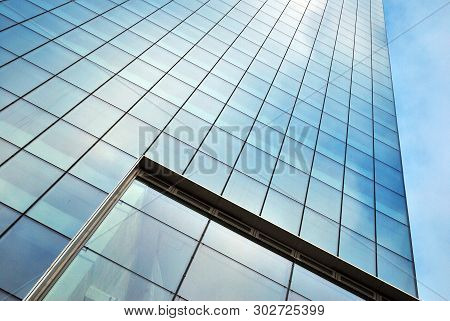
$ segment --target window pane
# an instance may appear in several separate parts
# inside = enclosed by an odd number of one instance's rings
[[[174,105],[151,93],[148,93],[131,109],[130,114],[161,130],[166,126],[178,110],[178,108]]]
[[[95,96],[96,96],[117,107],[126,112],[132,106],[145,94],[145,90],[129,81],[119,76],[115,76],[95,92]]]
[[[314,159],[314,163],[312,173],[313,176],[339,190],[342,190],[343,178],[344,167],[338,163],[318,153],[317,152]]]
[[[2,234],[15,220],[19,218],[20,214],[12,209],[0,203],[0,234]]]
[[[87,249],[83,249],[75,258],[46,296],[44,300],[51,301],[55,300],[68,301],[156,301],[162,300],[166,301],[171,300],[173,294],[164,289],[104,258]]]
[[[223,189],[226,182],[232,170],[230,167],[207,155],[201,152],[197,152],[196,156],[193,159],[186,171],[185,176],[196,183],[205,187],[216,194],[220,194]]]
[[[343,289],[329,281],[295,264],[292,278],[291,289],[295,291],[310,300],[327,301],[337,301],[358,300],[362,300],[362,299],[344,289]]]
[[[377,218],[376,222],[377,230],[377,243],[407,258],[411,260],[412,259],[410,238],[409,233],[408,227],[378,212],[377,213]]]
[[[23,212],[40,196],[44,193],[47,188],[61,176],[62,172],[53,166],[26,152],[22,151],[6,162],[0,169],[0,189],[3,193],[0,193],[0,201],[17,210]]]
[[[376,182],[381,184],[396,192],[401,195],[404,195],[403,177],[402,173],[376,160],[375,165],[375,178]]]
[[[66,170],[82,156],[96,141],[94,137],[67,123],[61,120],[59,121],[47,130],[29,145],[27,146],[26,150],[62,169]]]
[[[176,172],[181,174],[186,168],[189,162],[195,153],[195,149],[191,146],[182,142],[181,140],[176,139],[169,135],[162,133],[158,138],[152,145],[145,155],[151,159],[164,166]]]
[[[259,214],[263,203],[267,188],[268,187],[251,178],[235,170],[231,175],[231,176],[223,194],[224,197],[230,200],[240,206],[255,214]]]
[[[97,137],[101,136],[123,115],[122,111],[92,96],[90,96],[80,104],[64,117],[65,120]]]
[[[70,175],[65,175],[62,179],[33,206],[27,213],[27,215],[56,230],[69,237],[73,237],[76,233],[95,210],[106,197],[106,193]]]
[[[260,246],[244,237],[237,234],[231,231],[227,228],[211,221],[209,225],[202,242],[212,248],[244,265],[260,273],[285,286],[288,285],[292,263],[286,259]]]
[[[70,173],[107,192],[112,191],[119,181],[123,178],[133,165],[135,161],[134,158],[107,144],[99,141],[71,170]]]
[[[280,301],[285,299],[286,289],[280,285],[272,281],[205,246],[201,245],[197,252],[184,280],[180,289],[179,294],[188,300],[276,300]]]
[[[378,277],[385,281],[390,283],[411,294],[415,296],[417,295],[416,285],[415,280],[413,263],[410,261],[378,245],[377,250],[378,254],[377,258],[378,268]]]
[[[364,270],[365,271],[374,275],[376,270],[375,267],[376,263],[375,247],[375,243],[348,229],[341,227],[340,241],[339,252],[339,257]]]
[[[278,162],[277,167],[272,178],[271,187],[277,190],[299,202],[303,204],[305,203],[305,199],[308,180],[308,175],[307,175],[291,166],[290,166],[283,162]]]
[[[0,164],[7,160],[10,157],[19,149],[18,147],[2,139],[0,139]]]
[[[34,50],[25,56],[24,57],[25,59],[54,74],[56,74],[60,72],[76,61],[82,57],[80,56],[54,42],[50,42]]]
[[[317,150],[324,155],[329,157],[342,164],[344,163],[345,151],[345,144],[337,139],[323,132],[320,132],[318,141],[317,146]]]
[[[99,87],[111,77],[112,73],[104,68],[86,59],[82,59],[62,72],[60,75],[60,77],[84,90],[88,92],[92,92]]]
[[[0,240],[0,271],[0,287],[17,296],[23,298],[38,280],[42,274],[49,266],[66,244],[68,240],[63,237],[38,223],[24,217],[11,228]]]
[[[375,224],[374,209],[344,194],[342,213],[342,224],[356,232],[372,240],[375,240]]]
[[[47,111],[59,117],[63,115],[85,98],[88,94],[84,91],[57,77],[55,77],[37,88],[27,95],[25,99]]]
[[[103,137],[105,141],[136,157],[144,154],[147,149],[156,138],[160,131],[157,129],[127,114]]]
[[[298,235],[300,226],[300,222],[302,217],[303,205],[300,204],[278,192],[270,188],[267,197],[265,201],[261,217],[286,230],[290,232],[295,235]]]
[[[196,239],[199,239],[206,225],[207,219],[202,215],[182,204],[161,193],[141,182],[135,180],[130,186],[122,197],[121,200],[134,207],[146,213],[160,221]]]
[[[301,229],[300,237],[313,244],[333,254],[337,254],[337,245],[338,241],[339,225],[333,221],[305,207]]]
[[[373,158],[366,154],[350,146],[347,146],[346,166],[359,173],[371,179],[375,178],[374,177],[373,162]]]
[[[175,291],[194,251],[196,242],[192,239],[123,203],[118,203],[105,219],[87,243],[87,247],[142,276],[170,290]]]
[[[376,205],[377,211],[380,211],[404,224],[408,224],[407,211],[406,202],[405,197],[393,192],[386,188],[376,183]]]
[[[338,223],[340,219],[340,215],[341,201],[342,193],[328,185],[325,184],[318,180],[311,178],[308,193],[306,205],[311,208],[320,213],[332,219]]]
[[[0,113],[0,137],[1,137],[11,142],[20,147],[22,147],[28,143],[34,138],[48,127],[57,119],[55,117],[39,108],[36,107],[23,100],[19,100],[7,108],[3,109]]]
[[[371,180],[349,169],[347,169],[345,173],[344,192],[349,195],[362,202],[369,206],[374,207],[374,182]]]

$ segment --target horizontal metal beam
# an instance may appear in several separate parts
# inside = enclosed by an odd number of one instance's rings
[[[283,253],[298,262],[302,263],[321,275],[325,275],[337,284],[346,288],[350,288],[369,299],[376,300],[390,300],[413,301],[418,299],[390,284],[327,252],[291,233],[256,215],[192,181],[185,177],[145,157],[141,159],[140,166],[147,179],[157,180],[168,187],[170,186],[173,194],[198,207],[213,214],[217,219],[222,221],[226,224],[231,225],[243,232],[264,243],[275,251]]]

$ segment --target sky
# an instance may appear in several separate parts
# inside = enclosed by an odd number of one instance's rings
[[[450,6],[447,0],[384,0],[385,18],[389,44],[400,139],[413,245],[419,289],[419,297],[423,300],[450,300],[450,130]],[[447,5],[409,31],[394,39],[415,24],[446,3]]]

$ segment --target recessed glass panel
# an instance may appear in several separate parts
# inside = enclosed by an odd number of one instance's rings
[[[121,198],[121,200],[139,210],[170,226],[171,226],[195,239],[199,239],[206,225],[207,219],[202,215],[186,206],[159,192],[140,181],[135,180],[130,186]]]
[[[310,300],[325,301],[338,301],[359,300],[363,300],[352,293],[317,275],[295,264],[292,277],[291,289],[295,291]]]
[[[87,249],[82,249],[49,292],[44,299],[47,301],[166,301],[171,300],[173,294],[159,286],[147,280],[111,261]]]
[[[0,240],[0,271],[0,287],[20,298],[24,298],[28,292],[39,279],[42,274],[49,266],[67,243],[67,239],[40,224],[35,222],[28,218],[22,217]]]
[[[280,285],[213,250],[203,245],[201,245],[197,252],[184,280],[179,291],[179,295],[189,300],[263,300],[267,301],[272,300],[284,300],[286,295],[286,289]]]
[[[17,154],[0,167],[0,189],[2,192],[0,195],[0,201],[9,206],[21,212],[23,212],[38,198],[62,175],[62,172],[55,167],[44,161],[26,152],[22,151]]]
[[[62,179],[35,204],[27,213],[27,215],[52,228],[69,237],[73,237],[85,222],[105,198],[107,194],[96,188],[70,175],[65,175]]]
[[[87,247],[140,275],[170,290],[175,291],[194,251],[196,242],[192,239],[147,215],[121,202],[115,206],[86,244]]]
[[[259,245],[238,234],[231,231],[227,228],[211,221],[201,242],[225,255],[287,287],[289,281],[290,271],[292,265],[290,261]]]

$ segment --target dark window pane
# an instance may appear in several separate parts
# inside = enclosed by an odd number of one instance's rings
[[[0,271],[0,287],[17,296],[23,298],[38,280],[42,274],[49,266],[66,244],[68,240],[63,237],[38,223],[24,217],[11,228],[0,240]]]

